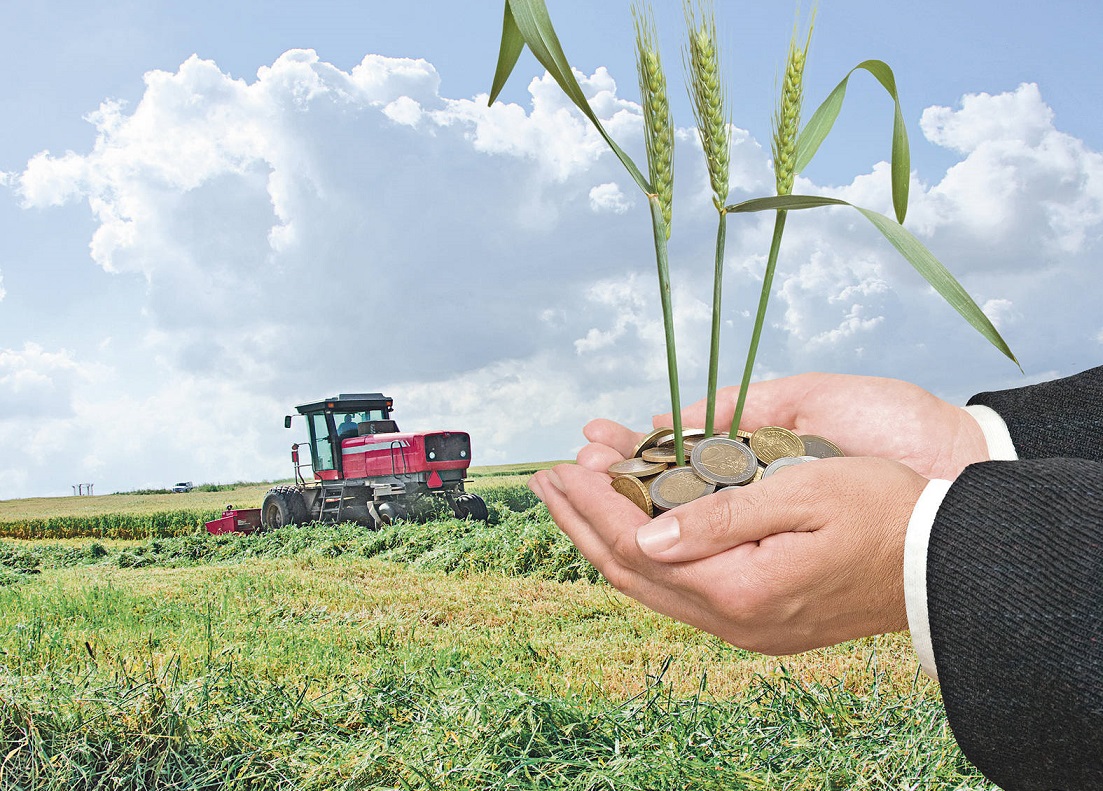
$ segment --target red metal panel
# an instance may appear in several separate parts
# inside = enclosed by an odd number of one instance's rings
[[[215,535],[235,532],[245,534],[249,534],[260,528],[261,522],[261,509],[231,509],[225,510],[220,518],[204,523],[208,532]]]

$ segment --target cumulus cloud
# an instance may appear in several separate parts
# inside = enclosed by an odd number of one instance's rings
[[[617,214],[624,214],[631,208],[632,203],[622,191],[615,181],[594,186],[589,192],[590,206],[596,212],[608,211]]]
[[[111,369],[33,344],[0,353],[0,402],[16,411],[0,419],[0,437],[9,448],[34,440],[71,460],[65,476],[115,475],[130,485],[157,484],[141,475],[215,480],[288,474],[281,417],[292,405],[334,392],[382,389],[395,397],[403,427],[431,428],[436,421],[472,432],[479,462],[565,457],[578,445],[580,424],[600,414],[642,425],[667,402],[664,348],[648,213],[605,144],[546,74],[530,81],[528,106],[440,96],[440,76],[427,61],[370,55],[347,72],[305,50],[291,50],[249,80],[233,79],[212,62],[192,56],[174,72],[150,71],[142,98],[133,107],[107,100],[87,118],[95,134],[88,153],[39,154],[7,182],[27,208],[84,202],[96,223],[88,254],[103,270],[144,279],[144,301],[135,307],[133,337],[111,340]],[[1082,366],[1085,338],[1100,340],[1096,321],[1098,240],[1103,222],[1103,159],[1056,127],[1036,85],[1001,94],[965,96],[958,108],[929,108],[920,124],[929,142],[954,151],[960,160],[931,185],[913,174],[910,226],[963,281],[1029,367],[1059,370]],[[915,273],[861,216],[843,208],[790,214],[757,374],[778,375],[812,368],[907,377],[954,397],[958,387],[1018,376]],[[671,261],[676,328],[685,402],[701,397],[708,347],[715,214],[695,132],[680,128]],[[764,214],[729,218],[722,381],[738,378],[761,283],[773,218]],[[602,68],[578,78],[606,127],[642,162],[639,107],[621,96],[613,76]],[[733,128],[733,200],[771,192],[769,152],[746,130]],[[889,212],[888,166],[874,162],[868,172],[830,191],[801,179],[797,191],[828,193]],[[25,473],[10,467],[0,478],[5,494],[35,485]],[[27,412],[28,403],[48,405],[50,440]],[[123,420],[139,428],[125,436],[105,428]],[[82,436],[80,449],[66,448],[66,437]]]

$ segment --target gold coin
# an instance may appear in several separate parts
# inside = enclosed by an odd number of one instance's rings
[[[745,431],[741,429],[737,429],[736,432],[737,437],[749,441],[753,434],[752,432]]]
[[[649,462],[674,463],[677,461],[677,455],[673,444],[669,445],[663,445],[650,448],[645,450],[640,454],[642,459]]]
[[[749,446],[761,462],[767,464],[781,457],[794,457],[804,455],[804,445],[800,438],[793,432],[782,427],[772,426],[758,428],[749,439]]]
[[[648,486],[633,476],[623,475],[614,478],[611,483],[613,489],[630,500],[649,516],[653,515],[652,501],[648,491]]]
[[[705,433],[703,429],[685,429],[683,432],[683,443],[687,445],[692,442],[696,442],[705,437]],[[660,446],[668,446],[673,447],[675,444],[675,437],[673,433],[661,440],[655,445]]]
[[[674,432],[673,428],[657,428],[645,435],[635,447],[632,456],[639,456],[643,450],[653,447],[665,439],[674,436]]]
[[[843,452],[832,442],[818,435],[800,435],[805,451],[804,455],[814,456],[818,458],[825,458],[840,457],[844,456]]]
[[[667,465],[663,463],[649,462],[636,457],[615,463],[608,468],[608,472],[613,475],[631,475],[639,478],[643,478],[659,474],[665,470]]]
[[[758,465],[754,453],[742,441],[723,437],[713,437],[700,442],[694,450],[691,457],[691,465],[701,478],[707,481],[721,485],[741,485],[750,481],[754,475]]]
[[[703,430],[689,430],[683,436],[683,444],[684,452],[687,457],[701,440],[705,438]],[[675,450],[675,445],[674,437],[672,436],[657,444],[655,448]]]
[[[668,510],[713,492],[716,488],[715,484],[701,479],[691,467],[675,467],[661,474],[651,482],[649,493],[656,509]]]
[[[688,437],[684,439],[684,450],[686,454],[691,454],[696,445],[706,438],[702,436],[700,437]]]

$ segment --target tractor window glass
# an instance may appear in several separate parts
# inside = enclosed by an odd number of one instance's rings
[[[335,423],[337,427],[338,437],[342,439],[349,437],[355,437],[358,433],[358,424],[365,419],[362,412],[351,412],[347,413],[334,413]]]
[[[329,438],[329,431],[325,413],[317,413],[311,416],[311,433],[314,465],[315,471],[330,470],[335,469],[333,451]]]

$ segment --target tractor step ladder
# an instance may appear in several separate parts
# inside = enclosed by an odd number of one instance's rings
[[[340,522],[345,496],[345,481],[331,483],[323,483],[321,495],[322,503],[319,520],[323,522],[327,521]]]

